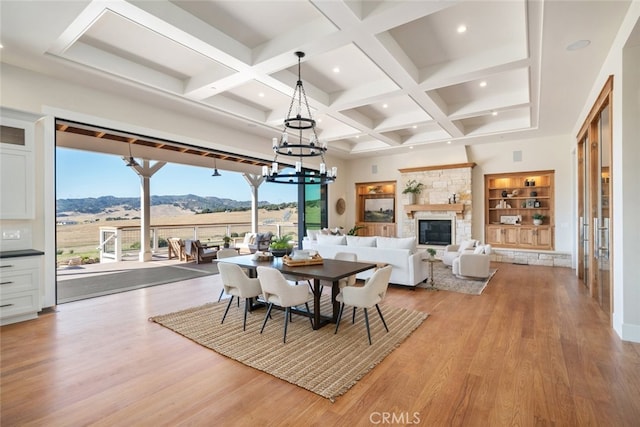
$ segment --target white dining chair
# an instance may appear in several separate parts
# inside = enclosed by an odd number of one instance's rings
[[[388,265],[375,271],[362,287],[350,286],[345,286],[336,297],[336,301],[340,302],[340,306],[334,334],[337,334],[344,307],[346,305],[353,306],[353,315],[352,322],[355,323],[355,308],[364,308],[364,316],[369,343],[372,344],[368,315],[368,309],[375,306],[387,332],[389,331],[380,308],[378,304],[384,299],[388,286],[391,274],[392,266]]]
[[[274,304],[285,309],[283,343],[286,343],[287,328],[288,324],[291,319],[291,307],[293,307],[304,304],[308,314],[313,329],[313,322],[309,308],[308,301],[313,300],[313,295],[309,290],[307,285],[291,285],[279,270],[270,267],[258,266],[257,273],[264,300],[268,303],[268,307],[260,333],[262,334]]]
[[[252,302],[252,299],[258,297],[262,292],[260,281],[256,278],[250,278],[243,272],[242,268],[235,264],[220,262],[218,267],[225,292],[231,296],[222,319],[221,324],[224,322],[234,298],[245,299],[244,315],[243,320],[243,331],[246,330],[246,322],[248,309]]]

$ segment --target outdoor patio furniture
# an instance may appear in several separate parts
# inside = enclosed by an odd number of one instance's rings
[[[211,263],[213,259],[217,257],[219,246],[215,246],[211,248],[206,247],[198,240],[193,240],[189,242],[191,242],[192,247],[191,254],[195,257],[196,264],[205,263]]]

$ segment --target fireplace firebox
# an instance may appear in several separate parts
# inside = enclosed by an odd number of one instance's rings
[[[418,244],[424,245],[445,246],[453,243],[455,239],[455,219],[451,218],[438,219],[418,219]]]

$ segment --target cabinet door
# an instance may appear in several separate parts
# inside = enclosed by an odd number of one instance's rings
[[[553,236],[553,232],[551,227],[538,227],[536,235],[537,241],[537,246],[543,248],[552,249],[553,245],[553,241],[552,236]]]
[[[0,218],[5,219],[34,219],[34,214],[35,195],[34,178],[33,153],[27,151],[0,148]]]
[[[503,242],[502,235],[502,227],[500,226],[488,225],[486,229],[485,237],[486,243],[494,245],[499,245]]]
[[[505,227],[503,230],[503,243],[506,245],[517,245],[518,243],[518,228],[512,227]]]
[[[535,235],[536,233],[536,227],[521,227],[519,231],[519,244],[523,247],[533,247],[537,245],[537,240]]]

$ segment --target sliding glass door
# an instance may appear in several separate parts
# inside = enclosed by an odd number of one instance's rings
[[[605,86],[578,136],[577,152],[578,156],[578,237],[578,276],[588,288],[591,295],[609,316],[612,312],[612,279],[610,274],[612,253],[612,229],[611,194],[612,176],[611,153],[612,149],[611,102],[613,81],[611,77]]]

